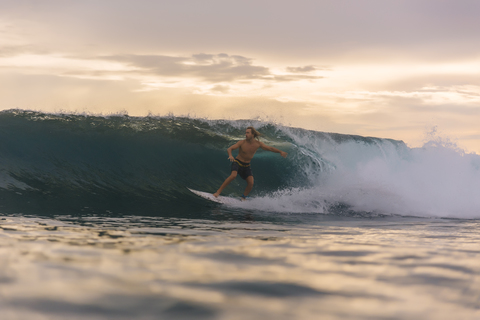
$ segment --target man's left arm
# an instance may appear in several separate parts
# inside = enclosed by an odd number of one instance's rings
[[[278,149],[274,147],[269,146],[265,144],[264,143],[259,141],[260,145],[260,146],[263,150],[272,152],[276,153],[280,153],[282,157],[286,158],[288,154],[288,153],[285,152]]]

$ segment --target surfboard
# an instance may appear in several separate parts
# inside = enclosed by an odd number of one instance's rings
[[[187,189],[198,196],[211,201],[223,204],[240,204],[241,200],[240,199],[232,198],[233,197],[220,196],[216,197],[211,193],[204,192],[188,188]]]

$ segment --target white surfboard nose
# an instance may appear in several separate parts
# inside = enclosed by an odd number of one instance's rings
[[[207,200],[223,204],[236,204],[241,203],[241,200],[235,198],[223,196],[219,196],[217,197],[213,196],[213,194],[188,188],[187,187],[188,190],[197,195]]]

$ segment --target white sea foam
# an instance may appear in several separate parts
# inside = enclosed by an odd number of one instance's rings
[[[353,139],[338,143],[324,135],[307,134],[304,130],[300,136],[290,131],[288,133],[300,151],[322,165],[316,166],[305,164],[304,171],[310,178],[311,186],[304,188],[297,188],[282,190],[252,200],[247,206],[261,210],[281,212],[305,212],[328,213],[338,204],[346,205],[352,210],[358,212],[456,218],[480,218],[480,156],[476,154],[466,154],[449,141],[436,138],[428,142],[421,148],[409,148],[402,144],[387,140],[375,139]]]

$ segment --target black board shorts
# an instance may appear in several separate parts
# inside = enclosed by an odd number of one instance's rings
[[[250,176],[253,176],[252,171],[250,165],[250,163],[246,163],[241,161],[237,159],[235,159],[231,166],[231,171],[237,171],[238,175],[240,175],[241,178],[245,180]]]

